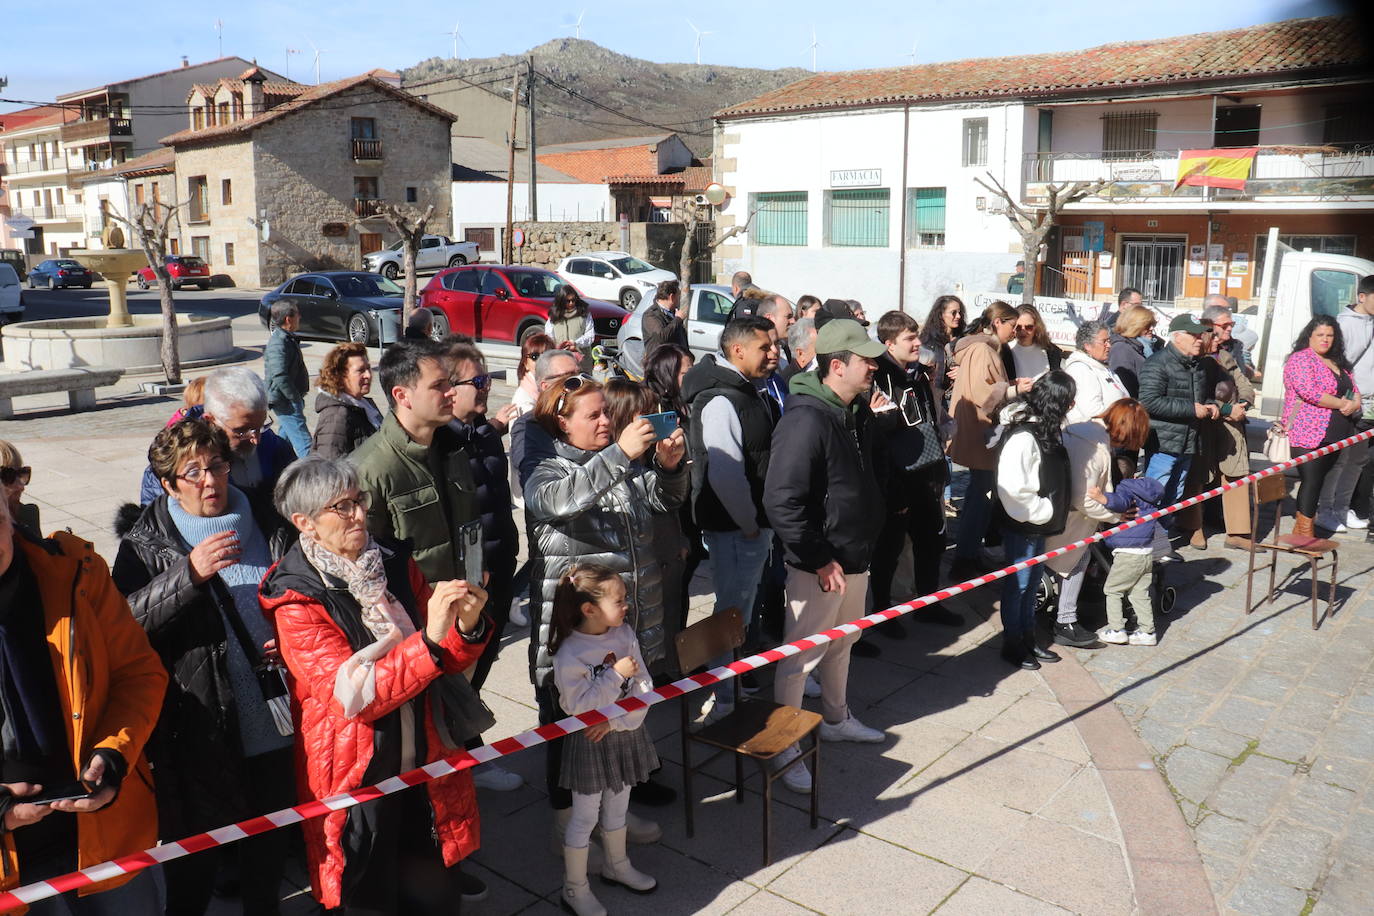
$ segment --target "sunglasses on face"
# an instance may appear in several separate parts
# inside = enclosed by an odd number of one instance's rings
[[[492,378],[490,374],[481,374],[468,379],[454,380],[452,383],[453,387],[469,385],[480,391],[490,389]]]
[[[31,479],[32,472],[29,466],[21,467],[6,467],[0,468],[0,482],[7,486],[15,485],[16,481],[24,485],[28,485]]]

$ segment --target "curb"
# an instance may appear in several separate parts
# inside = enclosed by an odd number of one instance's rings
[[[1175,799],[1156,768],[1153,757],[1129,723],[1092,676],[1069,651],[1059,651],[1064,664],[1042,666],[1040,673],[1074,724],[1100,774],[1122,831],[1129,867],[1132,874],[1138,911],[1143,914],[1217,914],[1217,905],[1194,840]]]

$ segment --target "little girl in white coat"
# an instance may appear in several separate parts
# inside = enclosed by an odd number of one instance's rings
[[[599,816],[605,853],[602,881],[623,886],[636,893],[649,894],[657,888],[656,880],[632,867],[626,852],[626,817],[631,786],[646,780],[659,761],[644,726],[647,709],[629,713],[566,737],[559,784],[573,793],[572,813],[564,838],[565,885],[561,902],[564,909],[579,916],[605,916],[606,911],[588,886],[587,871],[589,840]],[[650,692],[653,687],[632,625],[626,624],[626,588],[618,574],[603,565],[583,564],[572,567],[559,584],[554,595],[549,643],[560,707],[572,715],[583,714],[629,696]]]

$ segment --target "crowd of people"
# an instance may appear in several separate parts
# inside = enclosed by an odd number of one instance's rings
[[[1245,429],[1258,373],[1234,334],[1235,315],[1224,299],[1172,317],[1163,338],[1137,290],[1122,290],[1115,317],[1081,322],[1070,351],[1054,344],[1036,307],[998,301],[971,317],[957,295],[939,296],[923,322],[896,310],[869,321],[857,301],[768,293],[741,272],[717,353],[693,356],[677,282],[662,283],[644,315],[643,379],[589,375],[590,323],[576,293],[557,296],[544,333],[523,341],[511,403],[492,408],[493,376],[471,338],[409,335],[387,348],[375,370],[361,344],[340,343],[322,361],[312,436],[303,411],[310,385],[289,304],[274,305],[264,378],[244,367],[220,368],[187,388],[186,402],[152,440],[138,504],[120,510],[118,553],[110,570],[87,544],[63,532],[43,539],[37,510],[21,500],[33,472],[11,444],[0,445],[0,695],[6,888],[311,799],[357,788],[478,745],[497,722],[480,696],[508,627],[529,626],[528,669],[541,724],[589,711],[682,675],[674,650],[698,567],[709,570],[714,613],[741,612],[750,649],[799,638],[1053,548],[1250,472]],[[460,862],[481,844],[476,789],[513,791],[522,777],[490,764],[234,844],[244,914],[276,914],[281,874],[302,834],[310,884],[321,905],[348,914],[451,912],[487,890]],[[588,875],[650,894],[659,882],[630,863],[630,846],[658,841],[663,831],[644,809],[673,802],[641,712],[545,745],[552,848],[564,863],[563,905],[580,916],[604,913]],[[1102,572],[1107,626],[1085,628],[1078,607],[1093,557],[1080,550],[1008,576],[1000,589],[1003,659],[1024,670],[1061,660],[1054,648],[1157,644],[1157,567],[1185,543],[1206,548],[1209,519],[1200,511],[1140,525],[1109,538]],[[1285,360],[1283,425],[1295,456],[1374,422],[1373,276],[1347,311],[1311,320]],[[772,696],[782,704],[819,700],[821,740],[881,744],[886,734],[856,718],[847,700],[852,657],[881,651],[856,633],[784,658],[773,673]],[[1370,463],[1363,446],[1302,465],[1295,534],[1314,538],[1368,525]],[[200,853],[163,865],[165,914],[204,914],[226,858]],[[104,882],[44,913],[156,912],[157,891],[147,873]],[[880,627],[893,640],[966,621],[937,603]],[[1250,515],[1244,491],[1220,504],[1225,547],[1250,548]],[[794,745],[774,760],[788,789],[809,793],[813,779]],[[704,723],[730,715],[734,690],[718,690],[701,709]],[[900,590],[896,568],[910,544],[912,580]],[[1046,633],[1036,623],[1049,593],[1054,619]],[[955,520],[953,562],[941,562]],[[954,468],[965,483],[955,512]]]

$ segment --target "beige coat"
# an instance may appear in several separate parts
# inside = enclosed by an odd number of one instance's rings
[[[969,469],[993,470],[996,455],[987,446],[988,434],[993,427],[998,410],[1010,399],[1013,390],[1000,355],[1000,343],[992,334],[977,334],[963,337],[955,344],[952,362],[958,369],[950,400],[950,413],[954,423],[954,430],[947,448],[949,458]]]
[[[1221,422],[1206,424],[1201,442],[1200,462],[1207,470],[1214,466],[1227,478],[1243,477],[1250,473],[1249,449],[1245,433],[1245,423]],[[1232,404],[1243,403],[1248,407],[1254,405],[1256,398],[1253,386],[1240,369],[1233,356],[1224,349],[1203,361],[1209,388],[1214,388],[1219,381],[1231,381],[1235,390],[1226,398],[1217,397],[1219,401]],[[1206,394],[1213,397],[1214,392],[1210,390]]]
[[[1045,550],[1051,550],[1084,538],[1096,532],[1102,523],[1115,524],[1120,523],[1120,517],[1109,511],[1101,504],[1087,497],[1087,489],[1096,486],[1106,493],[1113,489],[1111,478],[1112,457],[1109,438],[1104,424],[1097,419],[1068,425],[1064,431],[1063,440],[1074,472],[1071,476],[1070,509],[1065,529],[1061,534],[1046,538]],[[1079,549],[1047,561],[1048,568],[1062,576],[1072,571],[1084,552]]]

